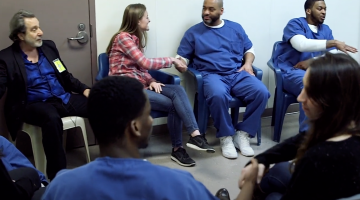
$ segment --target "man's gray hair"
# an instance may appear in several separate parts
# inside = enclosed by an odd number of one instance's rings
[[[26,28],[24,19],[27,18],[34,18],[35,16],[34,14],[28,11],[24,10],[21,10],[14,14],[14,15],[11,20],[9,25],[10,29],[10,33],[9,38],[14,42],[19,40],[18,35],[20,33],[24,33],[26,32]]]

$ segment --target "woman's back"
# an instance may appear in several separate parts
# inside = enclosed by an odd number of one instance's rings
[[[287,193],[283,197],[282,199],[333,199],[337,199],[345,197],[349,197],[360,193],[360,158],[359,154],[360,150],[360,137],[356,136],[353,136],[342,141],[335,142],[329,141],[322,142],[314,146],[307,151],[301,161],[297,164]]]

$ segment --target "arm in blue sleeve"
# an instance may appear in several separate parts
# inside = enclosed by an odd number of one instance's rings
[[[192,60],[195,48],[195,43],[193,34],[191,34],[189,30],[187,31],[186,31],[182,39],[178,48],[177,53],[178,55],[189,60]]]
[[[5,159],[10,165],[16,168],[25,167],[33,168],[37,170],[37,171],[41,180],[41,182],[47,183],[47,181],[45,175],[36,169],[29,160],[10,142],[5,138],[1,136],[0,137],[0,149],[1,149]]]
[[[293,19],[291,20],[290,20],[284,29],[284,32],[283,37],[286,42],[289,42],[292,37],[296,35],[302,35],[306,36],[305,33],[304,29],[300,20],[298,19]]]
[[[244,45],[243,44],[244,48],[243,50],[244,54],[246,52],[253,47],[253,45],[251,41],[245,31],[241,25],[240,26],[240,33],[242,37],[243,41],[242,41]]]

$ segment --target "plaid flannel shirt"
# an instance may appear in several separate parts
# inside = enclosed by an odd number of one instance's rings
[[[144,54],[143,55],[143,50],[139,48],[139,39],[134,35],[132,35],[126,32],[120,32],[115,38],[111,50],[109,54],[109,62],[110,66],[109,72],[109,76],[127,76],[135,78],[141,82],[146,89],[150,84],[150,83],[156,81],[148,72],[148,70],[155,70],[172,67],[172,62],[170,57],[158,58],[146,58]]]

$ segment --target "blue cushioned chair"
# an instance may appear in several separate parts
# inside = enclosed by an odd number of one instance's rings
[[[149,70],[149,72],[153,78],[162,83],[167,84],[171,84],[180,85],[180,79],[178,76],[169,74],[159,70]],[[98,73],[96,77],[96,81],[98,81],[108,76],[109,70],[109,58],[107,54],[105,53],[101,53],[98,57],[98,61],[99,69]],[[165,112],[151,110],[151,116],[154,118],[167,117],[169,113]]]
[[[267,64],[271,70],[275,71],[274,72],[276,84],[275,94],[273,106],[272,120],[271,125],[274,126],[274,134],[273,139],[276,143],[280,141],[281,133],[282,128],[285,115],[287,109],[290,104],[297,103],[297,97],[291,94],[284,91],[283,86],[283,79],[281,69],[274,65],[273,60],[273,56],[277,46],[280,42],[279,41],[274,44],[271,58],[270,59]]]
[[[189,67],[188,68],[187,72],[195,78],[197,82],[197,91],[195,96],[194,105],[194,113],[198,123],[199,128],[201,133],[205,133],[206,132],[208,120],[210,113],[207,103],[204,96],[203,87],[203,80],[200,72],[193,68]],[[231,109],[231,116],[233,125],[235,126],[238,122],[239,111],[240,107],[246,107],[246,103],[242,101],[235,97],[234,96],[230,102],[229,106]],[[260,69],[253,66],[253,69],[256,76],[261,82],[262,79],[263,71]],[[257,145],[259,146],[261,143],[261,121],[259,121],[260,126],[257,132]]]

